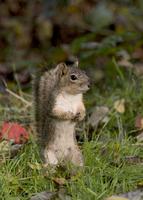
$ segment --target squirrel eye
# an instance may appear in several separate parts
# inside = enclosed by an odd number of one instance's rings
[[[70,76],[71,80],[77,80],[77,78],[74,74]]]

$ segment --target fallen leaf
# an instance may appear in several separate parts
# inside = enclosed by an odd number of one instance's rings
[[[10,145],[8,141],[3,140],[3,141],[0,142],[0,153],[9,151],[10,149]]]
[[[143,129],[143,117],[139,115],[138,115],[135,120],[135,127],[141,130]]]
[[[92,113],[89,119],[89,124],[91,124],[91,126],[96,127],[97,127],[100,122],[105,122],[105,119],[108,120],[107,117],[107,116],[109,112],[109,108],[105,106],[98,106],[94,108],[93,109]]]
[[[135,49],[135,50],[132,54],[132,58],[135,59],[143,60],[143,49],[139,47],[140,48]]]
[[[136,138],[137,138],[137,142],[143,142],[143,132],[139,134]]]
[[[4,122],[2,126],[2,128],[0,132],[0,139],[5,139],[9,141],[10,141],[15,144],[19,144],[27,142],[29,138],[29,135],[25,128],[20,125],[21,124],[9,122]]]
[[[131,58],[128,52],[124,50],[120,51],[117,53],[117,56],[121,59],[118,61],[118,65],[128,68],[132,68],[133,66],[134,65],[130,62],[130,58]]]
[[[55,197],[57,196],[57,192],[48,192],[44,191],[44,192],[39,193],[32,197],[31,198],[30,200],[51,200]]]
[[[118,65],[123,66],[128,68],[132,68],[133,66],[133,64],[129,61],[125,59],[121,59],[123,60],[118,61]]]
[[[3,162],[7,159],[12,158],[17,155],[17,154],[21,148],[22,146],[22,144],[19,144],[11,145],[9,141],[5,140],[4,140],[0,142],[0,162]]]
[[[42,165],[41,164],[36,162],[37,163],[32,164],[34,163],[28,163],[29,167],[32,169],[41,170],[42,169]]]
[[[121,99],[114,102],[114,108],[117,112],[121,113],[124,113],[125,111],[125,100],[123,99]]]
[[[121,194],[120,194],[117,196],[115,195],[108,198],[105,200],[142,200],[143,198],[143,191],[140,189],[133,191]]]
[[[64,185],[66,182],[67,181],[63,178],[61,178],[55,177],[57,178],[53,178],[53,180],[56,184],[60,185]]]
[[[139,63],[134,64],[134,70],[136,75],[138,76],[142,76],[143,74],[143,62]]]
[[[107,200],[130,200],[127,198],[117,196],[113,196],[106,199]]]
[[[142,164],[143,162],[143,158],[142,158],[138,156],[127,156],[126,155],[125,160],[128,164]]]
[[[58,191],[54,192],[42,191],[44,192],[39,193],[32,197],[31,198],[30,200],[55,200],[53,199],[57,200],[55,199],[60,200],[71,200],[71,196],[67,195],[66,192],[65,188],[60,188]]]

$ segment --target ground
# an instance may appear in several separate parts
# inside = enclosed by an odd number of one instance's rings
[[[140,133],[135,126],[135,119],[138,114],[142,115],[143,87],[143,80],[135,76],[134,73],[126,74],[122,71],[123,81],[119,75],[116,80],[107,79],[106,86],[106,90],[93,87],[85,97],[85,101],[87,109],[87,119],[81,124],[79,144],[83,152],[85,163],[83,170],[81,170],[74,176],[70,176],[68,171],[59,170],[54,174],[45,172],[45,169],[42,168],[41,161],[38,154],[38,149],[33,136],[35,133],[32,118],[32,109],[18,99],[8,94],[5,98],[10,98],[11,106],[0,106],[1,120],[8,119],[15,120],[24,125],[27,129],[31,136],[29,141],[15,157],[11,159],[4,156],[1,158],[0,177],[1,192],[0,199],[28,199],[35,193],[47,190],[48,191],[56,191],[61,183],[55,183],[55,178],[64,178],[64,185],[63,187],[67,189],[67,193],[74,199],[102,199],[112,194],[130,191],[142,185],[143,177],[143,170],[141,161],[143,152],[142,147],[142,143],[137,142],[136,135]],[[108,118],[104,122],[100,123],[96,129],[93,129],[88,123],[91,112],[90,105],[92,100],[90,95],[94,96],[96,102],[96,106],[105,106],[109,108]],[[117,110],[115,106],[115,102],[124,98],[125,110]],[[27,102],[32,98],[24,94],[23,98],[27,98]]]

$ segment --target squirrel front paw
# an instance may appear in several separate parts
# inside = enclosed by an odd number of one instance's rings
[[[68,120],[71,119],[69,120],[74,119],[75,116],[73,112],[72,112],[69,111],[65,113],[63,118]]]
[[[85,112],[77,112],[79,113],[75,113],[77,114],[75,115],[73,120],[76,121],[82,121],[83,120],[85,116]]]

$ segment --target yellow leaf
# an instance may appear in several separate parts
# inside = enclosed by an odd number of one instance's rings
[[[125,100],[123,99],[121,99],[114,102],[114,108],[117,112],[121,113],[124,113],[125,111]]]
[[[41,170],[42,168],[41,164],[36,162],[37,163],[32,164],[34,163],[28,163],[29,167],[32,169]]]
[[[0,152],[3,152],[10,151],[10,145],[8,141],[4,140],[1,142],[0,143]]]

